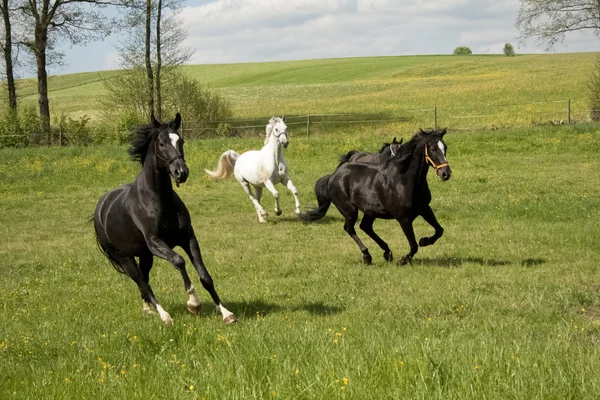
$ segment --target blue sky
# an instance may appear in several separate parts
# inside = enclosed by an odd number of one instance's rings
[[[519,0],[241,0],[191,0],[186,2],[182,14],[189,36],[186,45],[195,51],[192,63],[222,63],[342,57],[430,54],[449,54],[459,45],[469,46],[475,54],[501,53],[504,43],[511,41],[519,53],[541,53],[545,49],[531,40],[523,45],[519,45],[514,24],[519,8]],[[58,74],[119,68],[114,45],[119,39],[113,36],[102,41],[65,49],[67,66],[51,69],[50,74]],[[556,46],[554,52],[600,51],[600,40],[591,33],[570,34],[563,44]]]

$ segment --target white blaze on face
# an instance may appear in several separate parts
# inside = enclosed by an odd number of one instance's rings
[[[169,135],[171,142],[173,146],[173,147],[177,148],[177,143],[180,138],[178,135],[178,134],[173,133],[169,133]]]
[[[444,158],[444,161],[446,161],[446,156],[444,146],[442,142],[440,141],[438,141],[438,146]]]

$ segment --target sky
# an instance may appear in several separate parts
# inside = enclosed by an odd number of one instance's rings
[[[181,14],[189,35],[185,45],[195,51],[190,64],[207,64],[371,56],[450,54],[459,45],[469,46],[475,54],[501,54],[505,43],[509,42],[514,45],[517,53],[544,53],[544,46],[531,40],[521,45],[517,39],[518,33],[514,26],[520,4],[518,0],[278,0],[188,0]],[[120,68],[114,46],[120,38],[113,36],[102,41],[64,49],[67,53],[66,66],[51,69],[50,74],[56,74],[115,69]],[[554,47],[553,52],[577,52],[600,51],[600,40],[591,33],[579,32],[567,36],[565,42]]]

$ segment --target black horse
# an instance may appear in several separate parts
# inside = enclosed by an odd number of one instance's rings
[[[342,165],[349,162],[357,162],[371,164],[381,164],[388,160],[389,158],[397,155],[402,143],[403,139],[398,142],[394,136],[392,143],[384,143],[380,150],[376,153],[362,152],[355,150],[350,150],[347,154],[340,156],[338,168]]]
[[[183,140],[177,133],[182,119],[178,113],[175,119],[169,123],[161,123],[152,116],[152,124],[135,128],[129,152],[133,159],[141,161],[142,169],[132,184],[125,184],[105,194],[98,202],[93,219],[98,244],[101,250],[118,272],[127,274],[138,286],[143,300],[143,310],[152,314],[151,303],[165,324],[172,324],[172,318],[158,303],[149,284],[149,275],[155,256],[168,260],[181,273],[189,298],[187,303],[189,312],[199,313],[200,301],[186,271],[184,258],[171,249],[179,245],[186,253],[199,274],[202,285],[209,292],[226,324],[237,322],[235,316],[223,306],[215,290],[212,279],[202,260],[200,249],[192,227],[190,215],[185,205],[173,189],[171,176],[178,186],[186,181],[189,171],[184,159]]]
[[[438,222],[430,206],[431,194],[426,179],[429,166],[433,167],[440,178],[445,181],[451,177],[451,170],[446,159],[447,146],[442,139],[447,129],[439,131],[431,130],[418,132],[406,143],[401,146],[398,156],[389,158],[384,166],[356,163],[342,164],[334,173],[320,178],[314,186],[319,207],[298,216],[305,221],[314,221],[324,217],[332,201],[345,219],[344,229],[359,246],[363,254],[363,262],[368,265],[373,261],[367,248],[358,237],[354,228],[360,209],[364,214],[359,227],[368,235],[384,250],[384,258],[388,261],[393,261],[393,255],[387,243],[374,232],[373,225],[375,218],[396,219],[400,224],[409,242],[410,250],[398,263],[404,266],[418,252],[418,246],[427,246],[436,242],[443,234],[443,229]],[[418,216],[422,216],[435,230],[434,236],[421,238],[417,246],[412,223]]]

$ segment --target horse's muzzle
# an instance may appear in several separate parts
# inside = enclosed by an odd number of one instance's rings
[[[439,176],[442,181],[446,181],[449,180],[452,174],[452,172],[449,166],[446,166],[436,170],[437,175]]]
[[[177,160],[170,165],[170,170],[171,174],[175,181],[177,186],[182,183],[185,183],[189,175],[189,170],[187,166],[183,160]]]

